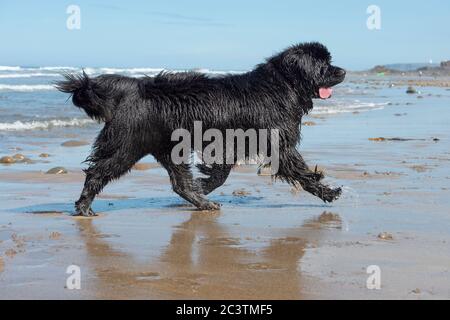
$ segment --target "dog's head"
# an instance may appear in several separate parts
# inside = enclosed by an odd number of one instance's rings
[[[326,99],[332,96],[332,87],[340,83],[344,80],[346,73],[344,69],[331,65],[331,55],[325,46],[316,42],[306,43],[293,46],[284,51],[278,56],[277,63],[281,68],[281,70],[289,79],[293,79],[295,84],[302,87],[303,91],[307,93],[310,98],[317,98]]]

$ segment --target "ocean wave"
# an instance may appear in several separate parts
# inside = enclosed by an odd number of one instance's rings
[[[0,74],[0,78],[22,78],[41,77],[57,77],[62,75],[58,73],[10,73],[8,74]]]
[[[214,75],[233,74],[239,74],[246,71],[238,71],[232,70],[226,71],[216,70],[212,70],[204,68],[186,69],[172,69],[148,67],[117,68],[111,67],[87,67],[83,68],[79,67],[61,66],[26,67],[14,66],[0,66],[1,75],[6,78],[10,75],[8,72],[17,72],[14,74],[18,74],[17,71],[22,72],[31,76],[44,75],[54,76],[58,73],[69,72],[80,72],[83,70],[88,74],[92,75],[107,74],[123,74],[132,76],[139,75],[154,75],[164,71],[176,72],[196,71],[202,73]]]
[[[193,69],[189,70],[181,70],[178,72],[193,71],[194,71],[207,74],[216,75],[228,75],[241,74],[247,72],[245,71],[240,71],[232,70],[224,71],[218,70],[200,69]]]
[[[44,121],[33,121],[27,122],[17,121],[10,123],[0,123],[0,131],[12,131],[35,130],[41,130],[50,129],[56,127],[79,127],[94,123],[95,121],[88,119],[81,119],[73,118],[75,119],[65,120],[56,119]]]
[[[139,74],[154,74],[159,73],[165,70],[164,68],[98,68],[100,69],[96,69],[97,73],[104,73],[115,74],[120,73]]]
[[[44,91],[55,90],[55,86],[46,84],[28,85],[16,85],[4,84],[0,84],[0,91],[10,91],[23,92]]]
[[[39,67],[38,69],[42,71],[70,71],[68,70],[75,71],[81,69],[76,67],[62,66],[56,66],[54,67]]]
[[[0,71],[20,71],[21,69],[21,67],[17,66],[0,66]]]
[[[383,103],[365,102],[356,101],[351,103],[349,102],[339,102],[339,103],[327,106],[321,105],[316,105],[310,114],[334,114],[354,112],[361,112],[375,110],[380,110],[384,108],[389,103],[387,102]]]

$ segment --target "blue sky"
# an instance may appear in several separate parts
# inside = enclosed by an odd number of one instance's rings
[[[435,62],[450,58],[450,1],[432,0],[423,1],[347,0],[342,1],[256,0],[193,0],[105,1],[101,0],[45,1],[0,0],[0,34],[1,40],[0,65],[53,66],[70,65],[79,66],[195,68],[199,67],[223,70],[240,70],[250,68],[272,54],[294,43],[313,40],[322,42],[329,47],[336,64],[353,70],[368,68],[376,64],[403,62],[426,62],[431,59]],[[69,31],[66,27],[66,7],[71,4],[79,5],[81,12],[81,29]],[[381,30],[371,31],[366,26],[367,15],[366,10],[373,3],[381,8]]]

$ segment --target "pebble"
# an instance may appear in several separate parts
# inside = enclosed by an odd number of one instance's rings
[[[61,233],[57,232],[52,232],[49,236],[49,238],[53,240],[57,240],[61,238]]]
[[[9,257],[9,258],[13,258],[17,253],[17,251],[13,249],[9,249],[5,251],[5,255]]]
[[[39,157],[44,158],[48,158],[50,155],[47,153],[41,153],[39,156]]]
[[[232,195],[234,196],[243,197],[251,194],[250,192],[243,189],[239,189],[241,190],[237,190],[233,191]]]
[[[16,160],[20,161],[24,161],[26,159],[24,155],[20,154],[16,154],[11,157],[14,158]]]
[[[13,157],[7,156],[3,156],[5,157],[0,158],[0,163],[5,164],[10,164],[15,163],[15,159]]]
[[[87,145],[89,145],[89,142],[85,141],[75,140],[70,140],[61,144],[62,146],[67,147],[77,147]]]
[[[51,169],[46,172],[46,174],[66,174],[68,173],[67,169],[66,169],[63,167],[55,167]]]
[[[383,137],[377,137],[375,138],[370,138],[367,140],[372,141],[384,141],[387,139]]]
[[[407,89],[406,93],[409,94],[416,94],[417,92],[417,91],[414,87],[410,86],[407,88]]]
[[[383,232],[379,234],[378,237],[379,239],[384,240],[392,240],[394,239],[392,234],[385,232]]]

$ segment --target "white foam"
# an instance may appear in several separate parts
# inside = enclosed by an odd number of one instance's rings
[[[10,73],[8,74],[0,74],[0,78],[22,78],[41,77],[57,77],[61,75],[57,73]]]
[[[52,85],[43,84],[31,85],[18,85],[0,84],[0,91],[8,91],[25,92],[42,91],[55,90],[55,87]]]
[[[8,78],[21,77],[23,78],[35,76],[57,76],[56,72],[80,72],[83,70],[89,75],[112,74],[123,74],[131,76],[142,76],[147,75],[152,76],[164,71],[168,71],[176,73],[190,71],[194,71],[206,74],[217,75],[236,74],[240,74],[246,71],[239,71],[231,70],[227,71],[211,70],[205,68],[172,70],[163,68],[140,67],[132,68],[123,68],[101,67],[87,67],[83,68],[79,67],[59,66],[28,67],[11,66],[0,66],[0,72],[4,72],[0,76],[0,78]],[[25,75],[19,75],[19,73],[10,74],[7,72],[13,72],[18,71],[26,72]]]
[[[70,70],[75,71],[81,69],[76,67],[60,66],[56,66],[54,67],[40,67],[37,69],[44,71],[59,71],[57,70],[66,71]]]
[[[113,74],[120,73],[141,74],[149,74],[147,73],[153,74],[158,73],[165,70],[166,69],[160,68],[99,68],[98,71],[100,73],[106,73]]]
[[[27,122],[17,121],[10,123],[0,123],[0,131],[13,131],[34,130],[39,129],[41,130],[46,129],[50,129],[54,127],[62,127],[79,126],[83,126],[88,124],[95,123],[95,121],[88,119],[79,119],[75,118],[70,120],[61,120],[57,119],[45,121],[33,121]]]
[[[21,67],[17,66],[0,66],[0,71],[20,71],[21,69]]]
[[[384,103],[362,102],[356,101],[352,103],[339,102],[341,103],[330,105],[316,105],[311,113],[314,114],[337,114],[342,113],[357,112],[355,111],[361,112],[375,110],[380,110],[384,108],[388,103]]]

